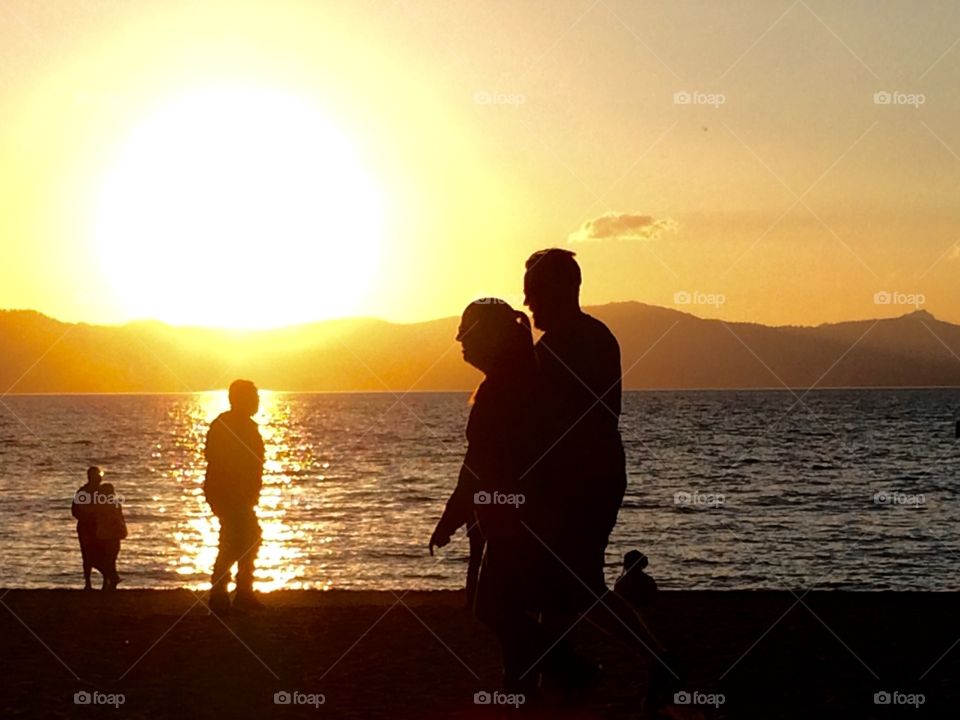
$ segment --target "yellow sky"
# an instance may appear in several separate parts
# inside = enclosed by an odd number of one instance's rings
[[[803,324],[901,314],[919,304],[945,319],[960,323],[960,207],[960,94],[960,9],[953,4],[789,2],[718,3],[546,2],[141,3],[16,1],[0,5],[0,307],[34,308],[62,319],[117,323],[146,314],[182,323],[280,324],[345,314],[411,321],[453,314],[480,293],[518,299],[524,257],[539,246],[565,245],[578,233],[587,304],[632,299],[730,319]],[[199,114],[197,135],[180,144],[185,129],[165,117],[183,105]],[[211,145],[236,150],[236,162],[221,173],[202,164]],[[226,89],[253,101],[226,106],[237,116],[203,110]],[[224,196],[186,214],[191,199],[213,184]],[[157,150],[148,161],[129,148],[144,135]],[[279,134],[291,171],[268,160]],[[255,298],[256,310],[228,300],[232,287]],[[256,198],[275,195],[295,199],[256,209]],[[276,126],[320,128],[315,135],[277,132]]]

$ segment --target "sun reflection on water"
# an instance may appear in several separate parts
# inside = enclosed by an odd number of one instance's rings
[[[306,585],[301,549],[307,536],[288,519],[288,505],[296,501],[299,491],[291,476],[304,472],[310,465],[306,449],[294,446],[290,430],[290,409],[282,393],[260,390],[260,409],[254,420],[258,423],[265,445],[264,481],[257,512],[262,529],[262,543],[257,557],[254,588],[264,593],[283,588],[324,587],[315,580]],[[229,407],[226,390],[197,394],[187,410],[187,417],[175,418],[186,431],[179,433],[177,440],[191,460],[186,468],[173,469],[174,478],[181,488],[181,497],[185,510],[175,538],[179,551],[173,570],[182,578],[184,586],[196,590],[209,588],[209,579],[217,553],[219,523],[204,499],[202,488],[205,469],[203,447],[209,423]]]

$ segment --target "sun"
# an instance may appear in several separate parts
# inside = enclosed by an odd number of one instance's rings
[[[102,266],[119,303],[128,317],[159,319],[170,323],[235,328],[274,327],[351,314],[368,289],[376,272],[382,234],[380,194],[345,136],[308,100],[267,89],[217,88],[190,93],[158,109],[130,137],[105,180],[99,196],[96,232]]]

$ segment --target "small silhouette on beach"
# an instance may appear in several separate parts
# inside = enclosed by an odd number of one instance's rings
[[[623,570],[614,587],[614,591],[629,601],[640,610],[650,607],[656,599],[658,590],[655,580],[644,571],[649,565],[648,557],[636,549],[625,553],[623,564]]]

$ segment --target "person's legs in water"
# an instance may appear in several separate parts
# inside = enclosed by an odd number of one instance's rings
[[[102,589],[111,591],[116,589],[120,579],[116,569],[116,565],[120,547],[120,540],[99,540],[103,562],[103,582]]]
[[[93,568],[91,555],[89,546],[89,541],[82,534],[78,533],[81,553],[84,581],[84,590],[92,590],[91,576]]]
[[[230,607],[230,599],[228,593],[228,588],[231,578],[231,568],[237,558],[236,524],[232,515],[222,511],[216,514],[220,524],[220,529],[218,541],[218,551],[211,578],[211,587],[209,601],[211,612],[227,612]]]
[[[258,609],[263,607],[262,603],[256,598],[253,588],[255,562],[261,540],[261,530],[254,508],[246,509],[237,519],[236,532],[237,576],[236,585],[237,589],[234,601],[234,607],[249,609]]]

